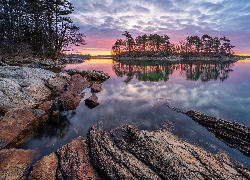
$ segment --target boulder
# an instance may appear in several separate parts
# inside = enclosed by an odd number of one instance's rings
[[[64,109],[68,110],[72,110],[76,109],[79,104],[81,100],[84,96],[84,93],[82,93],[83,90],[90,85],[90,83],[84,79],[81,75],[77,74],[73,75],[69,83],[69,87],[70,89],[62,94],[59,98],[59,100],[61,103]]]
[[[42,69],[36,68],[32,68],[13,66],[6,66],[4,67],[0,66],[0,106],[8,108],[8,110],[14,108],[21,108],[25,106],[30,108],[34,107],[39,104],[44,100],[51,95],[50,89],[45,85],[45,81],[55,77],[56,74]]]
[[[59,158],[59,163],[60,165],[58,171],[58,178],[61,179],[77,179],[82,180],[95,179],[99,179],[97,174],[95,170],[93,168],[91,164],[87,145],[85,140],[81,137],[81,136],[77,138],[72,140],[71,142],[57,150],[56,152]]]
[[[90,98],[85,99],[85,104],[88,108],[92,109],[99,105],[98,101],[97,103],[98,99],[98,98],[94,92],[92,95],[93,96],[88,97]]]
[[[92,94],[93,93],[97,93],[102,91],[102,84],[92,84],[91,89]]]
[[[77,69],[70,69],[65,71],[70,75],[79,74],[83,77],[88,81],[104,81],[110,78],[109,74],[107,73],[102,72],[104,71],[89,70],[85,70],[81,71]]]
[[[67,84],[67,81],[64,79],[60,77],[56,76],[56,77],[48,79],[46,82],[46,85],[52,89],[54,94],[58,96],[59,95],[63,93],[64,93],[66,84]]]
[[[3,116],[0,122],[1,122],[0,129],[0,149],[4,148],[4,147],[17,137],[19,134],[25,130],[29,130],[29,124],[36,119],[42,116],[45,112],[41,110],[34,110],[27,108],[19,108],[21,109],[16,108],[9,111]]]
[[[243,167],[242,166],[231,161],[229,157],[225,154],[213,154],[201,148],[181,140],[166,130],[162,130],[150,132],[145,130],[139,131],[130,125],[119,129],[123,132],[123,139],[116,138],[116,133],[112,132],[111,137],[108,133],[94,127],[90,129],[87,136],[92,164],[108,179],[250,179],[250,170]]]
[[[58,166],[58,158],[56,154],[55,153],[51,153],[50,155],[45,156],[34,165],[28,179],[31,180],[56,180],[57,178],[56,174]]]
[[[33,159],[37,157],[38,152],[34,150],[13,149],[12,149],[2,149],[4,150],[0,150],[0,179],[13,180],[24,180],[29,169],[31,163]]]

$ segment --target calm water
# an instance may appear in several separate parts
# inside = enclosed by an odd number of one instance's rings
[[[192,64],[184,63],[180,64],[156,63],[149,62],[145,64],[128,62],[124,63],[118,63],[112,60],[107,60],[101,59],[96,60],[92,59],[81,64],[71,65],[67,65],[65,69],[96,70],[101,70],[110,74],[110,78],[102,85],[103,91],[97,94],[100,105],[93,109],[89,109],[84,102],[85,99],[91,96],[90,88],[84,90],[86,93],[84,98],[77,109],[73,111],[63,112],[60,124],[52,124],[45,129],[41,129],[27,142],[21,145],[19,148],[32,149],[39,148],[42,155],[49,154],[70,141],[74,138],[80,136],[86,137],[88,129],[94,124],[103,129],[108,131],[120,125],[131,124],[140,129],[153,130],[164,128],[163,125],[170,131],[178,136],[182,139],[193,144],[200,146],[213,153],[225,152],[233,159],[239,161],[246,166],[250,168],[250,158],[245,156],[237,150],[230,148],[211,133],[203,127],[199,125],[186,115],[175,112],[171,110],[165,105],[166,103],[184,110],[193,109],[210,116],[215,116],[230,121],[239,123],[250,127],[250,62],[249,60],[241,61],[234,63],[207,64],[201,63]]]

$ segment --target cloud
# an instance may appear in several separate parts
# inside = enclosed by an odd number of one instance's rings
[[[111,39],[115,40],[124,37],[121,35],[124,31],[128,31],[133,35],[143,34],[158,33],[161,35],[169,33],[168,34],[172,41],[177,41],[185,39],[184,35],[196,35],[209,34],[212,36],[218,36],[220,37],[224,35],[231,39],[235,46],[246,51],[250,51],[249,45],[246,43],[250,41],[250,23],[248,23],[250,18],[250,4],[249,0],[132,0],[126,0],[122,1],[118,0],[83,0],[79,1],[75,0],[71,0],[75,9],[75,10],[71,16],[76,25],[80,27],[82,32],[87,36],[98,38]],[[112,44],[107,44],[107,51],[111,48]]]

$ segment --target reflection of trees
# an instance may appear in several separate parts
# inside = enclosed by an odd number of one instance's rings
[[[195,81],[200,80],[203,82],[207,82],[211,80],[217,80],[224,81],[229,77],[229,73],[234,70],[232,70],[233,63],[205,63],[182,62],[180,63],[167,63],[163,64],[144,62],[145,63],[122,62],[113,65],[113,69],[118,77],[122,77],[127,76],[124,82],[128,83],[135,77],[140,81],[147,81],[156,82],[160,80],[168,81],[170,75],[172,75],[175,71],[180,73],[180,75],[186,77],[187,80]]]

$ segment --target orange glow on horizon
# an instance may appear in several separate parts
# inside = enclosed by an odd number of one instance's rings
[[[88,54],[86,55],[90,54],[91,56],[102,55],[111,55],[111,51],[110,50],[108,51],[74,51],[76,52],[72,51],[66,51],[65,54],[72,54],[70,53],[75,54],[83,55]]]
[[[235,54],[233,55],[244,56],[250,56],[250,54]]]

